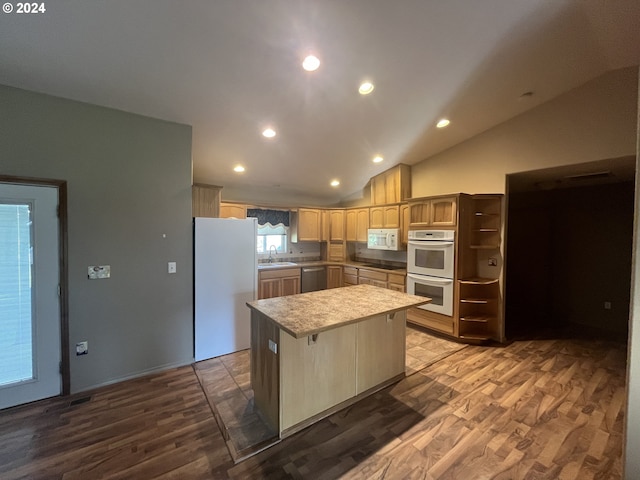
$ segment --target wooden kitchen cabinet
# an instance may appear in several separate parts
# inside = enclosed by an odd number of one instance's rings
[[[429,198],[415,199],[409,202],[409,226],[426,227],[457,226],[457,196],[448,196],[446,197],[433,197]]]
[[[499,249],[501,242],[500,230],[501,228],[501,195],[472,195],[473,209],[473,217],[471,220],[470,247],[476,249]]]
[[[367,284],[383,288],[387,288],[387,274],[376,270],[370,270],[362,268],[358,268],[358,284]]]
[[[458,278],[456,286],[456,296],[458,316],[458,337],[462,340],[472,343],[492,340],[504,341],[503,308],[500,284],[501,267],[499,267],[502,221],[501,214],[503,194],[478,194],[476,195],[461,195],[460,225],[458,229]],[[490,260],[496,262],[490,265]]]
[[[409,220],[409,208],[408,204],[403,204],[399,206],[400,212],[399,217],[400,215],[401,242],[406,246],[408,243],[408,234],[410,221]]]
[[[329,210],[330,226],[330,230],[329,241],[343,241],[345,238],[345,213],[343,209],[333,209]]]
[[[349,209],[345,211],[346,223],[346,240],[353,242],[367,242],[367,231],[369,227],[369,217],[370,213],[369,208],[357,208],[355,209]]]
[[[321,210],[321,233],[320,242],[326,242],[330,241],[330,216],[329,211],[325,210]]]
[[[334,262],[344,262],[346,255],[346,250],[344,242],[337,242],[335,243],[331,242],[328,246],[328,260]]]
[[[231,218],[246,219],[247,210],[247,206],[242,204],[228,203],[221,203],[220,208],[220,218]]]
[[[343,269],[343,282],[344,286],[353,285],[358,285],[358,269],[354,267],[344,266]]]
[[[455,226],[457,217],[456,214],[456,205],[457,207],[456,197],[451,197],[447,198],[439,198],[431,201],[430,218],[430,226]]]
[[[194,184],[192,187],[192,217],[201,217],[216,218],[220,216],[221,193],[222,187],[210,185],[198,184]]]
[[[366,268],[343,266],[343,282],[345,286],[349,285],[366,284],[402,292],[405,292],[405,284],[406,278],[405,274],[386,272]]]
[[[401,292],[405,292],[406,289],[405,284],[406,279],[406,275],[395,274],[393,273],[387,273],[387,281],[388,285],[387,288],[397,291]]]
[[[300,293],[301,274],[299,268],[285,269],[267,269],[259,271],[258,294],[258,298],[261,299],[292,295]]]
[[[379,205],[393,203],[398,203],[403,201],[411,196],[411,169],[409,165],[400,164],[389,169],[382,173],[371,178],[371,205]]]
[[[292,212],[291,219],[291,241],[295,243],[302,241],[311,241],[320,242],[322,235],[322,221],[322,211],[318,209],[299,208],[296,212]]]
[[[372,207],[369,209],[370,215],[369,228],[400,228],[400,205],[383,205],[385,206]]]
[[[464,340],[471,341],[485,341],[496,336],[498,329],[498,319],[499,283],[498,279],[476,278],[458,280],[459,294],[459,337]]]
[[[330,265],[326,267],[327,271],[327,289],[334,288],[343,287],[343,270],[342,266],[336,266]]]

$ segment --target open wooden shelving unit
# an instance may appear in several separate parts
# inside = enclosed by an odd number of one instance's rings
[[[491,274],[491,269],[483,268],[483,264],[489,256],[499,258],[501,245],[502,195],[497,194],[468,195],[462,220],[467,228],[460,229],[459,252],[464,259],[460,265],[456,288],[458,335],[460,339],[470,343],[481,343],[494,339],[499,340],[501,336],[502,310],[499,275],[501,270],[495,267],[495,274]],[[487,277],[487,271],[491,276]]]
[[[500,197],[484,195],[486,196],[473,196],[473,215],[471,221],[471,237],[469,247],[473,249],[499,249],[501,241],[500,233],[501,223],[501,202]]]
[[[499,314],[499,279],[474,277],[476,278],[459,279],[459,338],[470,341],[486,341],[493,337],[498,326]]]

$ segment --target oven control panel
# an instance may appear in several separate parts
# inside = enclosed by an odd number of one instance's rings
[[[451,230],[410,230],[408,233],[408,240],[427,240],[450,241],[454,241],[455,231]]]

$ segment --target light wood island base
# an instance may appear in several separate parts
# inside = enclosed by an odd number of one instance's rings
[[[247,304],[251,309],[251,379],[255,405],[268,425],[283,438],[403,378],[405,370],[406,308],[425,303],[428,299],[367,285],[358,285],[296,295],[255,301]]]

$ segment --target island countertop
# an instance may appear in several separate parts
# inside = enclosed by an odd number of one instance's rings
[[[301,338],[378,315],[391,313],[430,302],[431,299],[364,284],[317,291],[294,295],[258,300],[247,302],[247,306],[263,314],[277,324],[280,328],[296,338]]]

